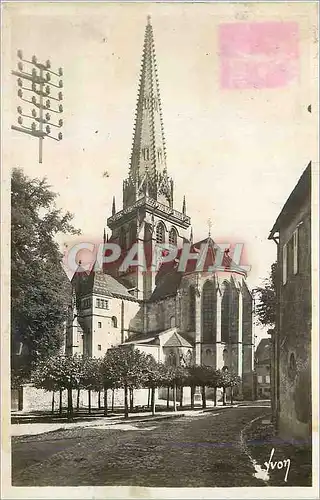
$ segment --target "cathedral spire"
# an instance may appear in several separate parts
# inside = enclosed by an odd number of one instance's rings
[[[150,15],[148,16],[145,31],[138,95],[135,118],[133,141],[128,179],[124,182],[124,208],[145,195],[147,183],[148,184],[149,196],[167,205],[171,205],[172,199],[171,186],[166,167],[166,151],[163,126],[158,77],[153,31]]]

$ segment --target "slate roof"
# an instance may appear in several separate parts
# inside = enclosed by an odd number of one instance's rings
[[[297,213],[300,207],[311,193],[311,161],[302,174],[298,182],[288,198],[279,215],[276,220],[274,225],[270,232],[269,239],[272,239],[275,233],[279,231],[280,227],[282,227],[287,224]]]
[[[164,262],[159,269],[156,279],[156,286],[149,300],[151,301],[157,301],[176,294],[182,278],[184,274],[196,272],[197,261],[194,259],[189,259],[185,267],[186,267],[184,271],[179,271],[178,269],[180,256],[181,258],[182,249],[179,249],[176,260],[169,262]],[[202,245],[207,245],[206,256],[201,273],[202,272],[214,272],[210,268],[215,265],[217,255],[217,246],[213,240],[209,237],[192,245],[189,253],[199,254]],[[234,264],[227,252],[224,252],[222,259],[221,266],[223,269],[246,274],[242,269]]]
[[[77,290],[82,296],[91,293],[108,296],[109,297],[120,297],[129,300],[136,301],[137,299],[129,293],[127,288],[113,277],[100,271],[91,270],[89,274],[79,266],[72,279],[72,280],[76,285]]]
[[[161,340],[158,338],[165,334],[166,334],[172,330],[172,334],[163,346],[164,347],[185,347],[192,348],[193,346],[189,343],[187,339],[178,334],[175,327],[160,332],[143,334],[136,334],[124,343],[126,345],[131,344],[135,344],[137,345],[142,344],[146,344],[159,345]]]
[[[164,347],[186,347],[191,348],[193,347],[189,342],[176,332],[173,333],[173,334],[167,341],[164,345]]]

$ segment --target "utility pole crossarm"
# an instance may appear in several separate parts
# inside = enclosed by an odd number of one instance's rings
[[[63,112],[63,107],[60,103],[57,109],[51,109],[51,100],[60,102],[64,99],[61,91],[58,92],[57,96],[51,96],[52,89],[59,89],[63,88],[63,81],[60,79],[56,84],[52,79],[52,75],[58,78],[62,76],[63,72],[61,67],[56,72],[51,69],[51,64],[48,59],[45,64],[38,62],[36,56],[33,56],[31,61],[23,58],[22,50],[18,50],[17,55],[20,60],[18,63],[18,71],[13,70],[12,75],[18,77],[18,96],[22,101],[35,106],[30,113],[23,113],[22,107],[18,105],[18,123],[20,126],[11,125],[11,129],[16,131],[26,133],[39,139],[39,163],[42,163],[43,149],[43,141],[46,136],[57,141],[62,140],[62,132],[58,133],[57,137],[51,135],[51,127],[62,129],[63,124],[63,120],[59,118],[58,123],[51,122],[51,116],[49,112],[44,114],[45,110],[60,114]],[[31,73],[24,70],[23,62],[32,66]],[[23,118],[32,121],[31,126],[27,126],[23,125]],[[27,98],[23,97],[23,91],[27,92]],[[31,82],[31,88],[25,85]],[[28,94],[32,94],[31,100]]]

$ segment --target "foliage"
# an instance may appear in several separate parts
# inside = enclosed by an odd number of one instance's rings
[[[103,380],[101,368],[102,360],[95,358],[85,357],[82,361],[82,365],[80,383],[80,387],[84,389],[96,391],[100,391],[103,387]]]
[[[138,388],[142,386],[145,379],[146,368],[148,361],[147,355],[130,345],[124,347],[122,346],[107,350],[105,357],[104,365],[107,369],[107,373],[111,382],[119,387]]]
[[[271,271],[268,278],[264,280],[262,287],[258,287],[254,290],[254,294],[256,299],[256,310],[257,320],[260,325],[274,327],[276,319],[276,286],[278,275],[278,270],[277,265],[275,262],[271,267]]]
[[[52,391],[68,389],[76,389],[80,388],[81,382],[83,379],[84,369],[84,365],[82,357],[76,355],[74,356],[53,356],[39,362],[32,374],[32,381],[35,387],[44,389],[48,391]]]
[[[14,354],[17,343],[23,342],[25,353],[23,357],[24,372],[29,373],[31,368],[34,363],[56,354],[62,345],[63,337],[63,328],[67,315],[67,308],[69,300],[70,285],[61,265],[61,254],[55,238],[59,233],[78,233],[71,224],[72,216],[69,212],[63,214],[55,205],[56,194],[49,189],[46,179],[30,179],[19,169],[14,169],[12,173],[11,186],[11,300],[12,350]]]

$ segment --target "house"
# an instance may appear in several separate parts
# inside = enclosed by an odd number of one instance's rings
[[[270,339],[266,338],[263,338],[258,345],[255,355],[255,363],[256,385],[256,395],[257,399],[270,399],[270,392],[271,388],[270,379],[271,362],[270,343]]]
[[[277,312],[276,325],[273,335],[273,381],[272,385],[273,411],[279,435],[289,439],[308,440],[311,436],[312,413],[311,402],[311,318],[312,312],[311,279],[311,162],[307,167],[287,200],[270,233],[269,238],[277,243],[277,262],[278,268],[277,291]]]

